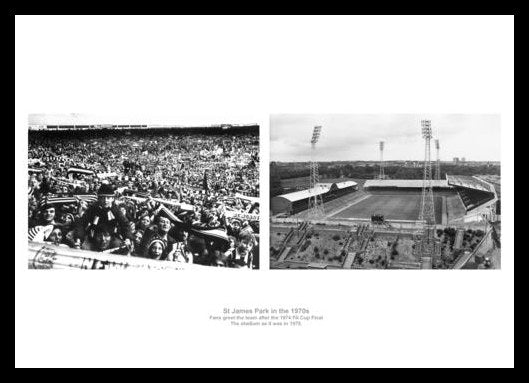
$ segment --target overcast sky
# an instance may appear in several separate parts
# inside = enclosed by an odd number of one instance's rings
[[[385,141],[384,160],[424,160],[424,141],[421,135],[420,119],[430,119],[434,137],[440,139],[440,160],[450,160],[454,157],[465,157],[467,161],[500,161],[500,115],[468,115],[456,114],[434,115],[389,114],[369,115],[336,114],[332,115],[272,115],[270,119],[271,140],[270,147],[270,161],[310,161],[310,141],[314,125],[322,125],[322,131],[315,156],[318,161],[378,160],[379,156],[378,141]],[[434,144],[432,140],[432,158],[435,158]]]

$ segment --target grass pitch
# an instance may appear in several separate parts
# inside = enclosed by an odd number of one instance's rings
[[[371,194],[368,198],[361,201],[333,216],[333,218],[370,218],[372,214],[383,214],[385,219],[394,220],[417,220],[420,212],[421,198],[421,194]],[[442,223],[442,197],[438,196],[434,196],[434,203],[437,223]]]

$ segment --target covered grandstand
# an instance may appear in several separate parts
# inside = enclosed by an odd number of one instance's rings
[[[334,212],[330,217],[337,219],[362,218],[368,218],[375,213],[383,214],[386,219],[401,220],[416,220],[419,214],[420,201],[423,185],[423,179],[374,179],[365,181],[359,192],[354,194],[359,196],[358,200],[344,200],[344,206],[333,206]],[[495,191],[495,186],[476,177],[470,176],[458,176],[446,175],[446,179],[440,180],[432,180],[432,184],[436,208],[436,215],[438,223],[446,223],[469,214],[473,216],[482,212],[478,207],[487,207],[489,203],[499,201],[499,195]],[[307,210],[309,197],[316,195],[322,195],[324,203],[355,191],[359,189],[357,182],[350,180],[335,182],[341,180],[322,180],[315,189],[296,191],[273,197],[271,201],[271,210],[273,215],[283,214],[294,215]]]
[[[494,199],[497,199],[494,187],[475,177],[469,176],[457,176],[447,175],[447,182],[459,194],[467,212],[468,212]]]
[[[476,177],[472,176],[446,175],[446,180],[431,180],[434,192],[438,195],[448,195],[447,193],[458,195],[463,205],[466,213],[496,198],[494,186]],[[364,185],[364,189],[369,193],[384,192],[419,191],[423,186],[423,180],[380,180],[367,180]]]
[[[367,180],[364,185],[364,189],[369,190],[411,190],[422,189],[423,185],[423,180],[419,179],[414,180],[390,179],[377,179],[373,180]],[[441,189],[450,190],[451,186],[449,185],[447,180],[431,180],[433,189]]]
[[[494,193],[493,189],[485,182],[479,179],[472,176],[463,176],[447,175],[447,181],[449,185],[456,187],[460,187],[470,189],[477,190],[490,193]]]
[[[302,190],[273,197],[271,201],[271,209],[273,214],[285,213],[294,214],[307,209],[309,197],[317,195],[321,195],[324,202],[340,197],[344,195],[358,190],[358,185],[356,182],[349,180],[338,182],[322,182],[317,184],[316,188],[310,189]]]

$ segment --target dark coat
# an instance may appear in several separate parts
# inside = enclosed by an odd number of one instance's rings
[[[118,208],[114,206],[110,209],[106,209],[97,204],[90,207],[80,219],[75,224],[75,237],[85,241],[87,234],[90,238],[92,235],[91,231],[98,225],[105,224],[112,230],[114,231],[113,235],[117,235],[123,239],[127,238],[133,240],[133,234],[129,225],[129,221]]]

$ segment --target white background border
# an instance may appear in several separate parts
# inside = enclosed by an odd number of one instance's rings
[[[514,77],[514,18],[508,16],[290,17],[41,17],[16,17],[15,32],[15,135],[15,366],[26,366],[279,366],[407,367],[412,366],[514,366],[514,233],[513,229]],[[261,123],[262,195],[268,194],[268,116],[272,113],[500,113],[502,120],[502,271],[485,272],[334,271],[330,272],[284,271],[241,272],[213,269],[198,273],[92,272],[28,272],[26,259],[27,165],[27,116],[31,113],[68,113],[72,112],[139,116],[178,116],[183,122],[225,119]],[[231,328],[208,321],[209,314],[216,313],[226,305],[250,306],[269,305],[304,305],[326,317],[324,323],[286,329]],[[262,265],[267,267],[267,224],[262,222]],[[268,200],[263,197],[263,211],[267,212]]]

